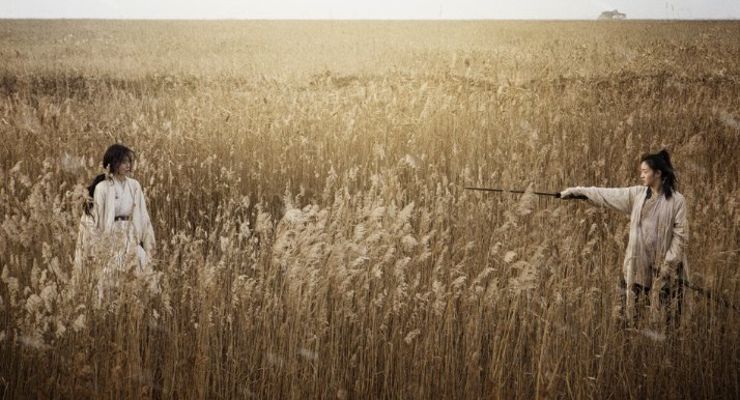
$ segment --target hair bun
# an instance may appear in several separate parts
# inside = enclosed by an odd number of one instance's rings
[[[669,154],[667,150],[665,149],[664,149],[659,152],[658,151],[658,156],[662,158],[668,165],[671,165],[671,162]]]

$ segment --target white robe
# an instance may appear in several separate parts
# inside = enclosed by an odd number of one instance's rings
[[[116,190],[112,178],[109,177],[95,187],[91,215],[83,214],[80,223],[77,244],[75,252],[75,262],[72,285],[76,290],[80,290],[79,285],[94,276],[97,283],[98,298],[101,302],[111,288],[116,287],[118,272],[127,272],[134,263],[137,267],[133,272],[138,276],[153,274],[150,263],[155,246],[155,240],[153,228],[147,209],[144,194],[138,181],[132,178],[126,178],[124,186],[133,202],[130,208],[115,198]],[[121,210],[123,205],[123,209],[131,211],[129,221],[115,220],[116,209]],[[85,263],[91,254],[97,261],[89,265]],[[93,271],[90,267],[100,266],[102,260],[102,268]]]
[[[155,242],[154,232],[147,209],[145,198],[140,184],[136,179],[130,178],[125,178],[128,182],[128,187],[134,200],[133,210],[130,221],[132,225],[134,237],[137,243],[142,243],[144,249],[148,255],[154,250]],[[115,223],[115,188],[112,179],[107,179],[98,184],[95,189],[94,198],[93,216],[97,229],[103,233],[112,231]]]

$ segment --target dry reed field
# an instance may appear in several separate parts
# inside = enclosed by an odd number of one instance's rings
[[[639,184],[639,156],[666,147],[671,152],[688,208],[690,235],[688,250],[692,282],[739,305],[740,185],[740,22],[328,22],[0,21],[0,398],[302,399],[517,398],[740,398],[740,314],[691,290],[680,328],[665,333],[646,320],[633,329],[623,329],[614,314],[628,228],[626,216],[581,201],[464,191],[463,186],[487,186],[556,192],[570,186],[627,186]],[[101,169],[102,152],[116,141],[137,151],[135,177],[143,184],[158,241],[153,275],[126,275],[119,283],[120,297],[103,307],[95,306],[94,273],[73,284],[73,259],[85,188]]]

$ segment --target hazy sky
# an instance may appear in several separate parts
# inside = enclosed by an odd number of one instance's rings
[[[318,19],[452,19],[594,19],[601,11],[615,9],[627,14],[628,18],[662,19],[667,18],[700,19],[740,19],[740,0],[493,0],[274,0],[255,1],[245,0],[10,0],[0,0],[0,18],[122,18],[187,19],[239,19],[246,18],[269,19],[293,19],[297,18]]]

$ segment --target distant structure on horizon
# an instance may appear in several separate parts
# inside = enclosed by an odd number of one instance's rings
[[[605,11],[600,14],[598,18],[600,20],[619,20],[626,19],[626,14],[622,13],[621,14],[617,9],[609,11]]]

